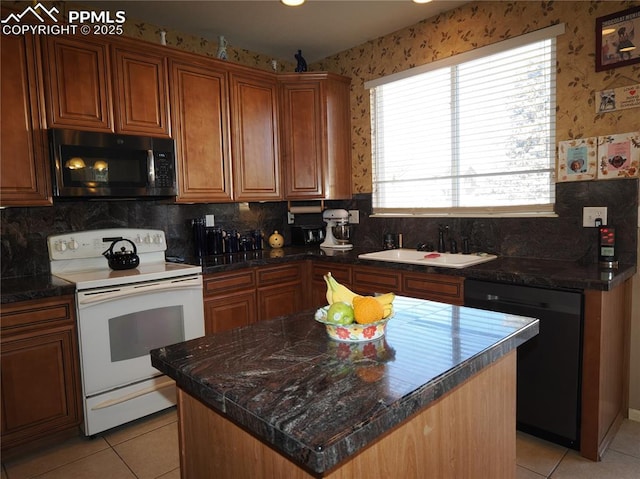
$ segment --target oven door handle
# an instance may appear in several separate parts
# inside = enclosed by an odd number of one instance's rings
[[[201,277],[195,279],[177,281],[166,283],[148,284],[116,288],[109,290],[97,292],[79,292],[77,298],[79,308],[100,304],[105,302],[153,293],[162,292],[175,292],[198,289],[202,289]]]

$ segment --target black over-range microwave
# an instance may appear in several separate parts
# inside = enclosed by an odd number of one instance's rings
[[[174,140],[166,138],[157,138],[133,135],[124,135],[63,129],[49,129],[52,163],[53,191],[55,197],[95,197],[118,198],[161,197],[177,195],[175,149]]]

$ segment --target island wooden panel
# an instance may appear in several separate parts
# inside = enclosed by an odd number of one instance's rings
[[[405,479],[476,477],[514,479],[516,472],[515,408],[516,404],[516,353],[513,351],[492,365],[486,368],[357,454],[352,459],[321,476],[317,476],[302,468],[182,390],[178,388],[178,401],[181,478],[215,477],[221,479],[270,479],[274,478],[303,479],[322,477],[337,479],[401,477]]]

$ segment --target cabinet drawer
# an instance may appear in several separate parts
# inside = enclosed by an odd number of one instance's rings
[[[408,296],[418,298],[445,302],[451,304],[462,305],[464,300],[463,288],[464,278],[452,276],[415,273],[403,273],[402,293]]]
[[[350,265],[344,265],[336,263],[326,262],[319,263],[314,263],[312,267],[312,281],[324,283],[323,276],[329,272],[336,280],[342,284],[349,286],[352,281],[352,269]]]
[[[304,265],[301,261],[300,263],[284,264],[276,266],[259,268],[257,271],[257,275],[258,287],[287,282],[298,282],[302,281],[304,269]]]
[[[75,321],[74,306],[74,300],[73,296],[65,296],[52,298],[45,300],[35,300],[3,305],[1,312],[1,325],[3,334],[10,333],[10,329],[27,326],[39,326],[53,321],[68,320]]]
[[[352,269],[352,283],[354,291],[363,294],[385,293],[390,292],[399,293],[401,289],[401,273],[390,269],[370,267],[359,266]]]
[[[255,288],[256,282],[254,269],[241,270],[229,273],[221,273],[205,275],[203,287],[205,298],[211,296],[238,290],[252,289]]]

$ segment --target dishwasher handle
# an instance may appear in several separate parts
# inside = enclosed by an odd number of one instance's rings
[[[501,297],[498,295],[490,294],[486,294],[485,299],[490,303],[498,303],[507,305],[511,306],[515,306],[527,308],[544,309],[550,309],[551,305],[546,302],[532,302],[528,301]]]

